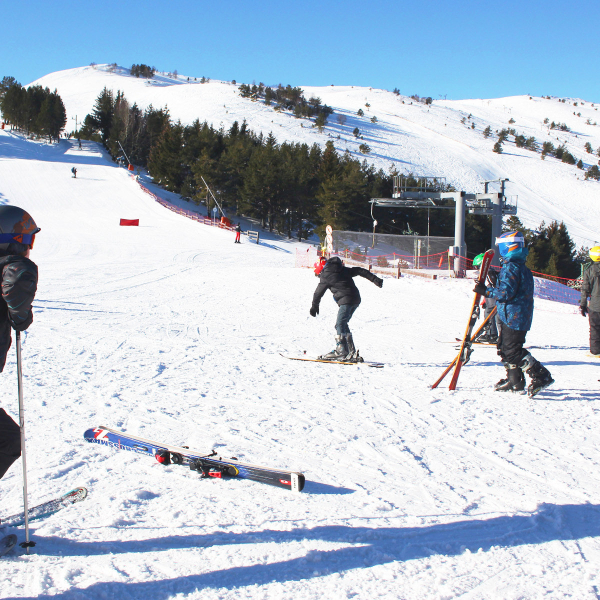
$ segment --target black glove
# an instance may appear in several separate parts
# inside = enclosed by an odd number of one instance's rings
[[[581,305],[579,308],[580,312],[583,317],[586,317],[588,312],[588,309],[586,305]]]
[[[492,286],[492,287],[496,287],[497,277],[498,279],[498,273],[496,270],[490,269],[488,273],[488,278]]]
[[[383,279],[376,277],[374,281],[375,285],[376,285],[380,288],[382,288],[383,283]]]
[[[310,309],[310,314],[312,317],[316,317],[319,312],[319,307],[313,305]]]
[[[475,293],[480,294],[486,297],[487,297],[487,289],[484,283],[479,282],[478,281],[473,290]]]

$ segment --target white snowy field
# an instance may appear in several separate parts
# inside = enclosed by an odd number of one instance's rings
[[[539,146],[548,140],[556,147],[562,144],[587,168],[598,164],[600,143],[600,114],[597,105],[580,98],[545,98],[526,95],[496,99],[442,100],[435,98],[429,107],[406,96],[379,89],[354,86],[301,86],[307,99],[314,95],[335,110],[322,133],[308,119],[297,119],[288,112],[277,112],[263,103],[240,98],[238,85],[214,79],[204,84],[182,75],[176,79],[158,74],[151,80],[131,76],[128,69],[120,67],[112,72],[106,64],[70,69],[49,74],[31,83],[57,90],[65,104],[68,117],[67,131],[73,131],[94,108],[95,100],[105,87],[115,92],[122,91],[129,102],[140,107],[168,107],[172,119],[187,124],[206,121],[218,129],[246,119],[251,130],[266,135],[272,131],[278,141],[324,145],[331,140],[339,152],[349,151],[355,158],[364,159],[387,172],[394,166],[399,173],[444,177],[457,189],[472,193],[483,193],[483,181],[508,178],[507,192],[518,204],[518,216],[525,225],[534,229],[543,221],[563,220],[577,245],[592,246],[600,242],[600,182],[584,181],[584,171],[551,157],[541,160],[541,155],[515,146],[514,142],[504,143],[502,155],[492,152],[499,130],[512,127],[518,134],[535,138]],[[551,122],[568,125],[570,131],[550,130]],[[360,154],[358,147],[364,143],[372,149],[369,155]],[[482,132],[489,126],[493,135],[486,140]],[[352,135],[355,128],[360,130],[362,139]],[[586,152],[585,143],[592,145],[593,153]],[[360,108],[365,115],[357,116]]]
[[[381,290],[366,280],[357,281],[364,301],[350,324],[363,356],[387,363],[383,369],[287,361],[278,353],[314,355],[332,348],[336,307],[328,294],[316,320],[307,313],[317,281],[311,270],[293,269],[296,243],[268,238],[265,245],[233,245],[234,234],[195,223],[158,205],[122,170],[110,163],[94,143],[80,151],[69,141],[48,147],[3,131],[0,135],[0,201],[27,208],[42,229],[32,254],[41,271],[34,318],[23,345],[30,502],[35,504],[82,485],[89,489],[89,499],[31,526],[36,546],[29,557],[20,549],[2,559],[1,598],[124,599],[389,599],[600,598],[600,455],[598,362],[587,357],[588,322],[567,306],[539,299],[528,340],[533,354],[549,368],[557,382],[536,398],[492,392],[491,387],[504,373],[492,348],[477,348],[454,391],[428,389],[455,354],[451,341],[463,332],[472,297],[470,281],[386,280]],[[181,466],[164,467],[148,458],[83,442],[83,430],[102,424],[149,438],[208,450],[214,447],[246,461],[303,471],[308,481],[300,495],[244,480],[202,480]],[[17,513],[22,505],[20,460],[0,483],[0,515]],[[13,349],[0,380],[0,405],[17,417],[16,357]],[[140,227],[118,227],[119,218],[140,218]]]

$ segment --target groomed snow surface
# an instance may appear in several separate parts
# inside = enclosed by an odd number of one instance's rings
[[[31,526],[36,546],[29,557],[19,548],[1,561],[0,598],[121,599],[387,599],[600,598],[599,364],[587,355],[588,325],[573,307],[537,299],[533,326],[527,340],[533,354],[549,368],[557,382],[537,397],[494,393],[491,387],[504,373],[492,348],[478,348],[462,372],[456,392],[428,388],[456,353],[451,342],[464,328],[472,297],[472,281],[431,281],[418,278],[386,279],[381,290],[363,278],[357,282],[364,300],[351,323],[356,343],[366,358],[386,362],[384,369],[287,361],[278,353],[315,355],[332,348],[336,307],[328,293],[315,320],[308,313],[316,280],[311,270],[293,269],[296,242],[265,237],[265,244],[233,244],[235,234],[196,223],[159,206],[94,144],[64,141],[48,147],[0,131],[0,201],[28,209],[41,227],[32,256],[41,269],[33,324],[25,335],[23,350],[30,503],[42,502],[80,485],[89,488],[89,499]],[[244,480],[202,480],[182,466],[164,467],[146,457],[84,443],[83,430],[102,424],[149,438],[234,455],[245,461],[303,471],[308,481],[300,495]],[[14,514],[22,506],[21,461],[17,462],[0,483],[0,514]],[[18,410],[15,353],[12,349],[0,386],[0,404],[16,418]],[[140,227],[119,227],[119,218],[140,218]]]

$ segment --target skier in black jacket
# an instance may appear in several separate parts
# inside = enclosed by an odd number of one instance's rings
[[[358,356],[348,324],[349,321],[361,302],[360,293],[354,282],[352,277],[361,276],[371,281],[381,288],[383,284],[383,280],[364,268],[358,267],[346,268],[339,257],[329,258],[319,276],[320,280],[314,294],[310,313],[314,318],[319,312],[319,303],[326,291],[330,289],[339,308],[335,327],[337,332],[335,349],[319,358],[331,360],[355,360]]]
[[[18,207],[5,205],[0,207],[0,373],[4,368],[8,351],[11,345],[11,327],[19,332],[27,329],[33,321],[32,304],[37,287],[38,271],[37,266],[28,258],[36,233],[40,230],[28,213]],[[21,453],[20,428],[4,409],[0,408],[0,478],[2,478],[8,469]]]
[[[584,317],[589,314],[590,336],[590,353],[596,356],[600,357],[600,246],[596,246],[590,249],[589,254],[593,262],[584,272],[582,284],[580,306],[580,312]],[[588,305],[588,297],[591,299]]]

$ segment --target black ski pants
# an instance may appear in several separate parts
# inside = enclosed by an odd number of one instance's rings
[[[0,480],[9,468],[21,455],[21,448],[20,429],[16,422],[4,411],[6,410],[0,408]]]
[[[523,359],[529,352],[523,348],[527,332],[513,329],[498,319],[499,332],[499,336],[497,344],[497,351],[503,362],[508,364],[519,365]]]
[[[600,312],[592,311],[588,311],[589,318],[590,332],[590,352],[593,354],[600,354]]]

